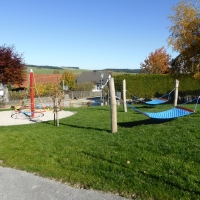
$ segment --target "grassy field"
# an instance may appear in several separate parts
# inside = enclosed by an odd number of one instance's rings
[[[40,68],[34,67],[32,68],[35,75],[36,74],[53,74],[53,73],[55,69],[44,68]],[[65,68],[67,69],[62,69],[58,70],[60,74],[64,73],[64,71],[68,71],[71,72],[76,75],[80,75],[83,71],[89,71],[91,70],[77,69]],[[27,72],[29,72],[31,68],[32,67],[27,67]]]
[[[118,126],[118,132],[114,134],[111,133],[110,115],[110,106],[97,106],[95,107],[73,108],[66,109],[70,111],[77,111],[77,113],[69,118],[61,119],[59,127],[55,127],[52,122],[40,123],[25,125],[5,127],[1,127],[0,136],[0,165],[7,166],[35,173],[44,177],[49,177],[60,181],[69,183],[74,186],[87,189],[92,188],[97,190],[108,191],[132,199],[195,199],[200,199],[200,113],[198,110],[195,114],[165,122],[152,121],[145,116],[135,112],[129,108],[127,113],[123,112],[123,106],[117,106]],[[158,111],[165,110],[173,105],[164,105],[153,108],[148,108],[143,105],[136,105],[139,109],[147,111]],[[189,105],[189,107],[194,107],[194,105]]]

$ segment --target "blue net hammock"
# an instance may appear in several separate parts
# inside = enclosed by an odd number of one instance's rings
[[[188,103],[196,100],[196,102],[195,109],[193,110],[180,106],[177,106],[171,109],[165,111],[157,112],[144,112],[129,104],[127,104],[131,109],[135,110],[135,111],[145,115],[146,116],[152,119],[161,120],[169,120],[185,116],[192,114],[195,112],[198,102],[200,97],[199,97],[195,99],[187,102]]]
[[[174,89],[169,93],[167,94],[162,96],[162,97],[157,98],[150,101],[145,101],[141,100],[137,97],[134,95],[133,94],[134,99],[140,102],[144,103],[148,105],[152,105],[152,106],[166,103],[167,102],[170,100],[170,96],[171,94],[174,90]],[[166,97],[168,98],[163,98]]]
[[[157,105],[165,103],[170,99],[166,99],[158,98],[159,99],[154,99],[150,101],[145,101],[147,102],[143,101],[143,103],[150,105]]]

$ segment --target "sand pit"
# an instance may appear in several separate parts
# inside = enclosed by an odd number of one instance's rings
[[[14,111],[4,111],[0,112],[0,126],[8,126],[17,125],[28,124],[42,122],[53,120],[54,120],[54,113],[51,111],[44,112],[44,116],[36,118],[32,120],[30,120],[26,117],[20,117],[16,119],[13,115],[12,115]],[[59,111],[58,113],[59,119],[60,119],[64,118],[69,117],[75,114],[77,112],[63,111]],[[14,117],[11,117],[12,116]]]

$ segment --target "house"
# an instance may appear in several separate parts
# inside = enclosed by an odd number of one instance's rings
[[[93,70],[95,71],[90,71],[82,72],[82,74],[78,77],[77,78],[77,83],[92,82],[95,84],[95,89],[94,87],[93,91],[99,91],[106,85],[107,85],[108,82],[111,77],[112,76],[108,73],[110,72],[104,71],[99,71]]]
[[[111,75],[106,71],[85,71],[87,72],[82,72],[82,74],[78,77],[77,78],[77,83],[90,82],[96,83],[95,84],[95,88],[92,90],[95,91],[100,91],[106,84],[107,86],[108,81],[111,77]],[[62,74],[34,74],[34,81],[37,88],[37,84],[42,84],[55,83],[53,84],[59,83],[62,79]],[[19,90],[23,90],[29,87],[29,74],[27,74],[24,82],[18,87],[12,90],[18,91]]]
[[[199,54],[197,54],[194,56],[193,56],[189,59],[186,57],[185,59],[184,56],[181,54],[179,54],[176,58],[172,59],[169,64],[170,64],[171,69],[176,68],[176,71],[174,73],[186,74],[195,73],[194,64],[196,63],[198,68],[199,68],[200,58],[199,59]]]

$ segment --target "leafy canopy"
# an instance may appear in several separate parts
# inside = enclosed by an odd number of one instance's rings
[[[155,52],[151,52],[148,57],[144,61],[144,63],[140,63],[142,71],[142,72],[150,74],[165,74],[169,72],[169,62],[171,58],[170,54],[167,54],[165,48],[163,47],[160,48],[155,50]]]
[[[79,91],[90,91],[94,88],[95,84],[92,82],[84,82],[82,83],[77,83],[76,86],[76,90]]]
[[[22,55],[20,55],[16,52],[15,51],[15,47],[13,46],[9,46],[3,45],[1,46],[0,47],[0,83],[7,84],[9,84],[14,83],[18,85],[22,84],[25,78],[26,74],[26,68],[23,60]]]
[[[71,72],[69,71],[65,71],[62,75],[62,80],[64,81],[64,85],[68,86],[68,89],[71,90],[75,89],[76,85],[76,79],[75,75]]]
[[[198,65],[200,60],[200,16],[199,3],[197,0],[194,5],[191,0],[185,1],[181,0],[178,4],[171,8],[174,14],[169,16],[172,26],[169,27],[169,31],[172,32],[168,38],[168,45],[173,47],[173,50],[180,53],[180,54],[176,59],[172,61],[172,65],[171,72],[173,74],[178,75],[186,73],[198,73],[199,69]]]

